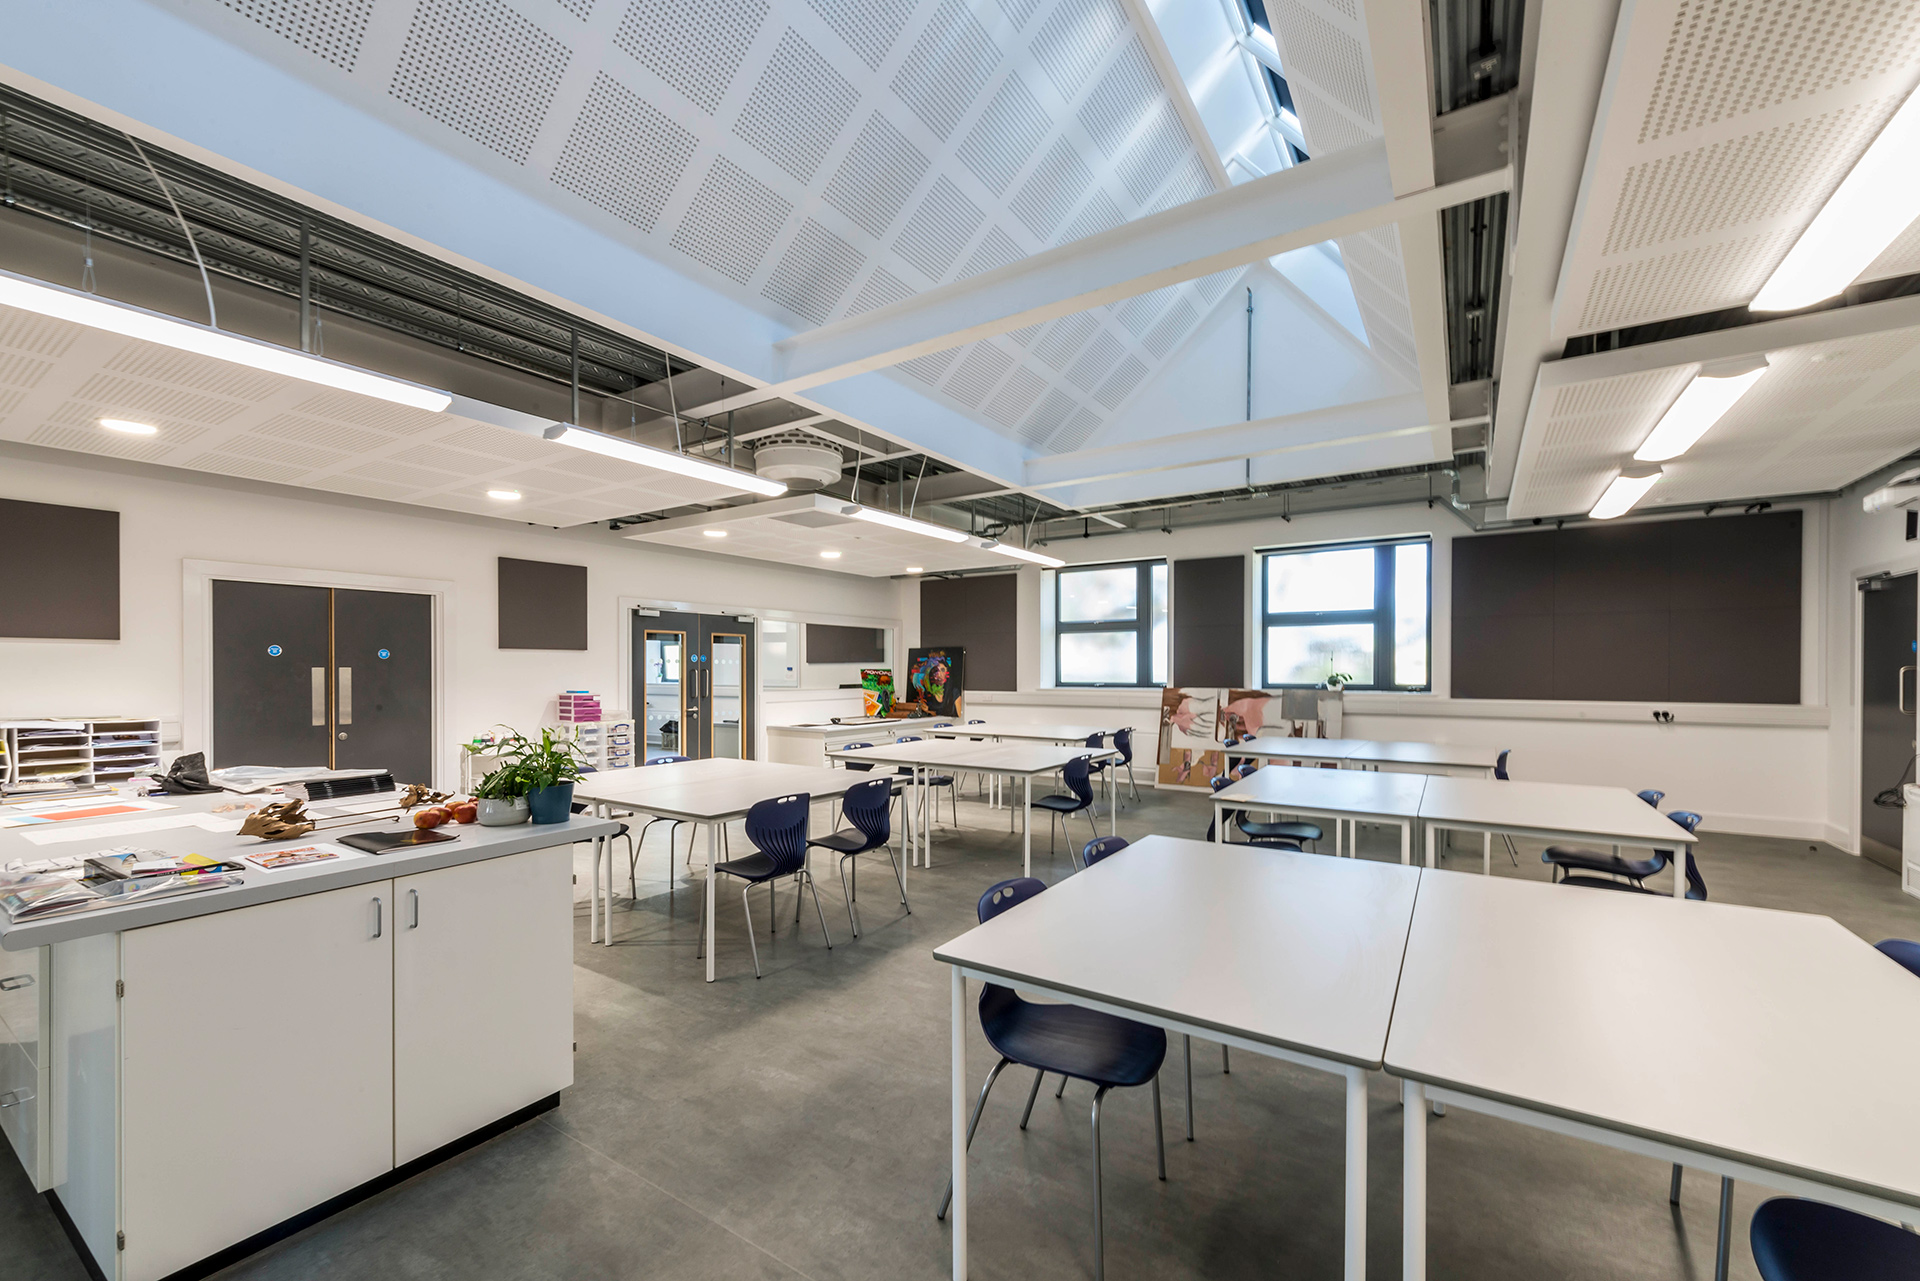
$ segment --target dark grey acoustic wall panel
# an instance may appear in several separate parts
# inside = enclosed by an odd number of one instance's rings
[[[1245,683],[1246,567],[1245,556],[1225,557],[1175,561],[1172,567],[1172,684],[1181,687],[1237,687]]]
[[[807,624],[805,630],[806,662],[813,664],[845,663],[878,664],[886,662],[885,629],[821,624]]]
[[[581,566],[503,558],[498,558],[498,647],[503,649],[586,650],[588,646],[587,567]]]
[[[1453,540],[1452,687],[1454,697],[1619,701],[1797,703],[1800,698],[1802,515],[1794,512],[1595,526],[1460,538]]]
[[[120,559],[119,512],[0,499],[0,635],[14,638],[120,640]]]
[[[1010,573],[921,581],[920,634],[922,647],[956,646],[965,648],[966,686],[969,690],[1012,691],[1018,689],[1017,575]]]

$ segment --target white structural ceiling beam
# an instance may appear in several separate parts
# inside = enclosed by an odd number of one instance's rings
[[[776,343],[777,382],[764,392],[783,395],[1086,310],[1413,216],[1426,215],[1509,188],[1507,167],[1398,199],[1392,195],[1386,146],[1376,142],[1332,154],[984,273]]]

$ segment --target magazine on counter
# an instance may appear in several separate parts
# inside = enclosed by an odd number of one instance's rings
[[[14,922],[64,915],[241,885],[244,878],[233,874],[207,874],[167,875],[120,879],[92,878],[77,880],[55,874],[0,875],[0,906]]]
[[[328,843],[313,843],[290,848],[259,852],[246,855],[245,862],[266,871],[275,871],[333,860],[364,857],[356,851]]]

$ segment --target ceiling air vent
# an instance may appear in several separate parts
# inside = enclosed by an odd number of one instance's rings
[[[842,475],[843,457],[839,446],[809,433],[796,431],[764,438],[754,446],[754,465],[756,474],[764,478],[785,482],[793,492],[808,492],[819,490],[839,479]]]

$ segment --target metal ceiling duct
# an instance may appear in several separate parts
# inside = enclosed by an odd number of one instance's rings
[[[810,492],[822,489],[842,478],[843,456],[839,446],[811,433],[796,431],[763,438],[754,445],[754,470],[759,477],[785,482],[792,492]]]

